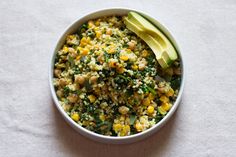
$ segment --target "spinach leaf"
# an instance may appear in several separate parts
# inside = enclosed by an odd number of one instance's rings
[[[108,62],[110,57],[109,58],[109,54],[106,52],[104,52],[105,62]]]
[[[68,96],[70,92],[70,88],[66,86],[65,86],[63,90],[64,96],[67,97]]]
[[[69,54],[68,60],[70,64],[70,65],[72,69],[75,65],[73,57],[72,58]]]
[[[171,87],[175,90],[179,88],[180,87],[181,79],[179,77],[170,81],[171,83]]]
[[[89,84],[89,80],[85,80],[84,85],[87,91],[90,92],[92,89],[92,87],[90,83]]]
[[[137,115],[130,115],[130,125],[133,125],[137,117],[135,116]]]

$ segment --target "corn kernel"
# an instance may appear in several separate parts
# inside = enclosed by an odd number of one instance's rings
[[[69,34],[68,39],[74,39],[76,37],[74,35],[70,35]]]
[[[148,106],[147,111],[149,114],[155,113],[154,112],[154,107],[152,106]]]
[[[87,37],[86,41],[88,42],[86,43],[90,43],[91,39],[90,37]]]
[[[120,131],[122,129],[122,125],[120,124],[113,124],[113,130],[116,132]]]
[[[102,33],[100,32],[102,31],[95,31],[96,35],[96,38],[100,38]]]
[[[81,56],[78,56],[77,55],[76,60],[80,60]]]
[[[94,25],[93,21],[89,20],[91,21],[88,21],[88,28],[90,28],[94,27]]]
[[[100,24],[101,19],[97,19],[99,20],[96,20],[95,25],[97,26],[101,25]]]
[[[143,57],[147,57],[148,55],[148,51],[147,50],[143,50],[142,53],[141,57],[142,56]]]
[[[125,125],[123,129],[126,133],[127,134],[130,130],[130,126],[129,125]]]
[[[83,42],[86,43],[87,41],[86,37],[82,37],[81,41],[79,42]]]
[[[110,59],[109,62],[109,67],[111,68],[115,68],[117,63],[117,62],[112,59]]]
[[[143,126],[139,123],[137,123],[136,122],[135,127],[138,132],[141,132],[143,130]]]
[[[138,70],[138,66],[136,65],[132,65],[132,69],[134,70]]]
[[[68,52],[68,47],[66,46],[64,46],[63,49],[64,52]]]
[[[148,97],[150,100],[154,100],[155,96],[151,93],[149,93]]]
[[[147,106],[150,105],[150,100],[147,96],[147,98],[143,99],[143,105]]]
[[[80,41],[80,46],[82,46],[82,47],[86,45],[87,44],[87,40],[84,36]]]
[[[119,57],[121,58],[120,59],[124,61],[127,61],[129,59],[128,56],[123,55]]]
[[[98,31],[99,29],[99,27],[94,27],[94,31]]]
[[[118,67],[117,66],[116,71],[120,74],[124,73],[125,69],[124,67]]]
[[[162,106],[162,109],[166,110],[164,111],[169,111],[172,106],[172,104],[168,103],[162,103],[161,108]]]
[[[123,130],[117,135],[120,136],[125,136],[126,135],[124,131]]]
[[[114,49],[113,47],[109,49],[108,53],[110,54],[114,54],[115,52],[115,47]]]
[[[80,55],[83,56],[87,55],[89,51],[88,48],[84,48],[80,51]]]
[[[105,117],[104,114],[100,114],[102,115],[99,115],[100,120],[105,121]]]
[[[71,117],[74,121],[78,122],[80,118],[78,112],[77,114],[76,112],[72,114]]]
[[[171,87],[170,90],[165,94],[169,97],[174,95],[174,91]]]
[[[163,95],[160,97],[160,101],[165,102],[163,103],[169,102],[169,98]]]
[[[88,98],[89,99],[91,103],[95,102],[96,98],[94,95],[89,95]]]

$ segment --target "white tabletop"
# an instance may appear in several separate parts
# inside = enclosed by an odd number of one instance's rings
[[[156,1],[141,0],[117,1],[87,0],[83,1],[75,0],[33,0],[0,0],[0,7],[0,156],[39,156],[74,156],[78,157],[89,156],[138,157],[159,156],[168,157],[173,156],[177,157],[188,156],[197,157],[201,156],[228,157],[236,156],[236,27],[236,0],[170,0]],[[180,46],[186,62],[187,77],[183,100],[174,116],[161,130],[151,137],[139,142],[127,145],[109,145],[97,143],[82,136],[73,130],[63,119],[53,104],[49,89],[48,74],[49,60],[56,42],[66,27],[81,16],[91,11],[110,7],[129,7],[142,10],[156,18],[170,29]]]

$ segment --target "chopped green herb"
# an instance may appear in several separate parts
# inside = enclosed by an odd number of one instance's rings
[[[130,125],[133,125],[137,117],[135,116],[137,115],[130,115]]]

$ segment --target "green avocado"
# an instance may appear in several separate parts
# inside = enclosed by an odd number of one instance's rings
[[[169,55],[162,55],[162,50],[161,46],[157,40],[150,35],[148,34],[136,25],[126,18],[125,21],[125,25],[126,23],[127,28],[136,34],[147,43],[147,44],[153,51],[155,55],[157,60],[161,66],[163,68],[167,68],[168,66],[168,61],[170,60],[168,56]]]
[[[136,34],[148,44],[153,51],[156,56],[156,58],[161,66],[163,67],[161,68],[167,68],[172,62],[178,58],[177,54],[174,47],[165,35],[153,25],[148,21],[140,15],[134,12],[129,12],[127,18],[125,18],[125,23],[128,29],[129,29]]]

